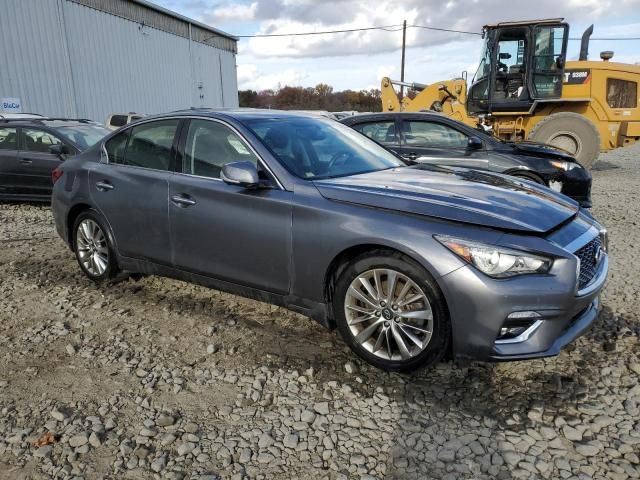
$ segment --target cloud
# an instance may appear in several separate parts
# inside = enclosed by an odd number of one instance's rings
[[[283,86],[296,86],[301,85],[308,76],[306,72],[293,68],[289,68],[275,72],[263,72],[254,64],[239,64],[237,68],[238,82],[238,86],[239,90],[243,90],[250,89],[258,91],[272,89],[276,90]]]
[[[601,15],[623,15],[640,11],[640,0],[569,0],[561,3],[556,0],[521,1],[487,0],[450,0],[444,3],[439,0],[405,0],[401,2],[354,0],[255,0],[250,3],[224,2],[218,3],[207,12],[206,16],[215,26],[215,21],[253,21],[259,23],[258,34],[271,34],[361,28],[376,25],[401,24],[405,18],[408,23],[476,32],[480,32],[484,24],[517,19],[566,16],[570,22],[596,22]],[[292,37],[253,38],[241,45],[241,51],[260,57],[326,57],[352,55],[366,53],[372,54],[396,51],[401,43],[401,34],[397,32],[375,31],[365,31],[339,34]],[[411,28],[407,31],[407,43],[410,47],[437,46],[466,38],[462,35]]]

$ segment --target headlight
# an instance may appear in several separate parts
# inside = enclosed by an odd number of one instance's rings
[[[442,244],[465,261],[473,265],[482,272],[491,277],[500,278],[526,274],[541,273],[548,273],[553,263],[552,259],[527,253],[501,247],[464,240],[458,238],[436,235],[435,238]]]
[[[581,168],[580,164],[576,162],[560,161],[552,161],[549,163],[555,167],[562,170],[569,171],[577,168]]]

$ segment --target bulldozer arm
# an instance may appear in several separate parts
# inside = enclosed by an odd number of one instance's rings
[[[477,118],[469,117],[466,110],[466,94],[467,90],[466,79],[457,79],[434,83],[429,85],[414,83],[406,83],[392,80],[387,77],[383,77],[381,84],[382,110],[389,112],[408,112],[431,111],[440,112],[454,119],[475,127],[477,123]],[[403,86],[418,93],[412,100],[407,94],[401,100],[393,85]]]

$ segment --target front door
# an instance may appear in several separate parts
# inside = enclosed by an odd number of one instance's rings
[[[180,121],[175,119],[146,122],[125,130],[109,140],[105,145],[108,162],[93,163],[89,175],[89,186],[92,200],[106,218],[113,232],[119,253],[124,256],[139,259],[147,259],[158,263],[169,264],[171,260],[168,217],[168,201],[169,179],[173,174],[172,170],[175,153],[174,143]]]
[[[488,161],[484,148],[470,148],[468,135],[461,131],[447,124],[437,121],[415,120],[402,120],[401,127],[402,140],[401,155],[406,158],[413,161],[435,165],[461,167],[481,169],[487,169]]]
[[[18,137],[17,128],[13,127],[0,127],[0,194],[16,194],[21,193],[20,184],[20,180],[18,158]]]
[[[35,195],[50,195],[53,187],[51,177],[52,171],[60,165],[61,159],[56,155],[50,152],[50,146],[57,145],[64,143],[52,133],[36,128],[29,128],[21,127],[20,148],[18,153],[17,164],[18,172],[20,179],[20,187],[24,193]]]
[[[181,269],[275,293],[286,294],[289,290],[289,267],[291,252],[292,193],[280,189],[266,171],[262,170],[260,176],[273,187],[251,190],[227,184],[220,180],[220,171],[225,164],[240,161],[250,161],[261,167],[257,156],[244,139],[229,126],[215,120],[192,119],[186,131],[182,158],[183,173],[176,174],[170,181],[169,204],[170,220],[175,266]]]

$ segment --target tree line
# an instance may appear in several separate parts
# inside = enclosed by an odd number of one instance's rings
[[[312,87],[295,87],[287,86],[274,90],[257,91],[253,90],[239,90],[239,107],[280,109],[287,110],[314,110],[337,111],[377,112],[381,110],[381,92],[377,89],[355,91],[349,90],[334,92],[333,87],[322,83]]]

